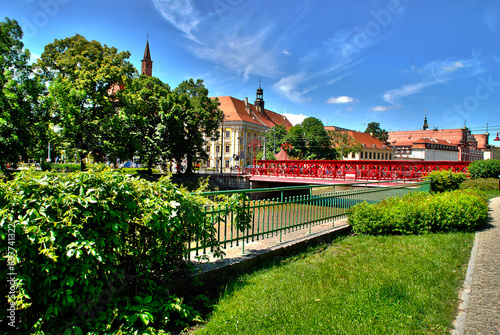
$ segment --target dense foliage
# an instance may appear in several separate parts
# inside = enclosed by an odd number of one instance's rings
[[[478,178],[476,179],[469,179],[465,181],[460,184],[460,189],[476,189],[485,191],[496,190],[500,190],[500,180],[495,178]]]
[[[380,123],[376,122],[369,122],[365,131],[365,133],[369,133],[376,138],[377,138],[381,141],[386,144],[390,144],[388,142],[389,135],[388,137],[388,132],[380,127]]]
[[[466,180],[466,175],[463,173],[455,173],[450,170],[437,170],[430,172],[427,176],[430,182],[430,187],[432,192],[443,192],[448,191],[455,190],[459,189],[461,183]]]
[[[321,120],[313,117],[308,117],[301,123],[290,128],[286,137],[285,140],[293,146],[288,151],[288,153],[291,157],[296,157],[300,159],[310,160],[325,159],[337,159],[337,151],[332,147],[330,138]]]
[[[30,54],[21,41],[23,34],[21,29],[16,21],[6,18],[4,22],[0,22],[0,167],[3,171],[8,163],[16,163],[29,157],[37,156],[47,144],[48,129],[47,124],[47,113],[40,101],[45,88],[41,83],[39,77],[33,73],[32,68],[29,64]]]
[[[496,159],[491,159],[487,160],[480,160],[470,163],[468,170],[469,176],[474,179],[479,178],[500,178],[500,160]]]
[[[431,194],[421,193],[413,193],[400,197],[387,199],[377,204],[370,205],[366,202],[358,204],[350,210],[348,222],[352,227],[354,232],[358,234],[417,234],[437,232],[460,231],[472,231],[488,221],[488,202],[484,194],[479,191],[471,190],[457,190],[449,192]]]
[[[71,332],[76,333],[98,331],[108,334],[120,329],[122,333],[137,331],[141,333],[151,326],[151,331],[195,319],[197,314],[179,298],[170,294],[168,284],[184,265],[188,241],[201,236],[211,242],[216,254],[220,251],[216,241],[214,223],[204,216],[205,198],[177,187],[165,178],[153,183],[112,172],[77,172],[65,175],[28,171],[20,173],[13,181],[0,183],[0,253],[0,277],[15,280],[15,295],[9,296],[10,282],[4,279],[0,285],[1,295],[10,299],[2,299],[0,317],[7,321],[8,306],[15,306],[18,330],[42,334]],[[234,209],[238,219],[239,200],[231,199],[224,203]],[[239,215],[242,220],[249,220]]]

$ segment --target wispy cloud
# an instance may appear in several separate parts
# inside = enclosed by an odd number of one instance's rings
[[[370,111],[375,112],[381,112],[386,111],[390,109],[400,108],[403,106],[399,105],[393,105],[391,106],[377,106],[370,108]]]
[[[305,97],[305,94],[313,88],[300,91],[298,87],[307,79],[306,75],[303,73],[299,74],[292,75],[285,77],[281,78],[278,82],[273,85],[273,90],[276,92],[281,94],[293,102],[296,103],[302,104],[310,100],[310,98]]]
[[[354,101],[354,98],[346,96],[341,96],[337,97],[333,97],[329,98],[326,102],[330,104],[340,104],[349,103]]]
[[[420,82],[403,85],[402,87],[389,90],[383,94],[383,98],[387,103],[396,104],[402,98],[411,95],[417,94],[427,87],[439,84],[447,84],[452,81],[477,75],[483,72],[482,61],[478,59],[474,58],[473,59],[463,60],[451,60],[449,59],[430,62],[417,71],[423,78]]]
[[[190,40],[197,41],[195,35],[197,27],[200,22],[200,16],[191,0],[152,0],[156,9],[162,16],[166,20],[175,27],[184,33]]]
[[[221,69],[225,69],[247,80],[251,74],[275,78],[279,76],[279,64],[277,57],[284,54],[283,49],[277,49],[277,46],[270,48],[273,23],[269,23],[257,26],[249,24],[255,19],[255,13],[247,12],[243,15],[239,15],[241,12],[239,7],[235,6],[224,7],[224,13],[222,17],[208,11],[209,5],[189,0],[152,0],[157,10],[167,22],[182,32],[191,41],[196,42],[186,44],[186,49],[199,58],[213,62]],[[222,10],[214,4],[217,13]],[[252,25],[251,30],[245,28]],[[214,25],[218,29],[213,29]]]

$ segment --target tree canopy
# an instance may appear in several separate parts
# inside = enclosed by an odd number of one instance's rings
[[[50,95],[49,99],[50,111],[54,118],[54,126],[61,130],[60,133],[61,141],[67,141],[71,146],[79,151],[83,168],[83,158],[90,153],[102,156],[103,152],[102,143],[107,140],[110,129],[106,129],[107,120],[116,114],[116,100],[113,88],[125,84],[138,73],[127,59],[131,56],[128,51],[119,52],[116,48],[103,45],[97,41],[89,41],[79,34],[75,36],[55,41],[47,45],[36,65],[47,84]]]
[[[336,159],[337,155],[336,150],[332,147],[330,139],[321,120],[313,117],[307,117],[301,124],[293,126],[289,131],[285,139],[287,142],[291,143],[292,148],[287,152],[292,156],[307,160],[326,159]]]
[[[40,157],[43,153],[43,147],[47,148],[48,121],[46,111],[39,102],[39,98],[46,88],[41,84],[38,76],[34,74],[29,63],[30,54],[21,41],[23,34],[17,21],[6,18],[0,25],[0,160],[0,167],[3,171],[7,163],[15,163],[22,159],[30,157]]]
[[[362,145],[351,136],[349,134],[347,131],[328,131],[328,134],[331,140],[333,146],[336,150],[338,155],[341,159],[348,156],[351,153],[357,153],[362,151]]]
[[[376,138],[377,138],[383,142],[384,144],[388,145],[388,133],[385,129],[381,129],[380,124],[377,122],[370,122],[367,126],[365,133],[369,133]]]

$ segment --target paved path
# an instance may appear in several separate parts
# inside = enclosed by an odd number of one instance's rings
[[[496,334],[500,335],[500,196],[490,201],[490,215],[492,219],[488,227],[485,229],[476,233],[474,246],[472,252],[462,294],[462,302],[459,308],[460,311],[455,322],[455,328],[452,333],[455,335]]]

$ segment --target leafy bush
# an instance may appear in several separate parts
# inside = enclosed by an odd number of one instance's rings
[[[347,220],[356,234],[371,234],[375,235],[386,234],[418,234],[434,232],[465,231],[472,231],[488,221],[488,200],[482,192],[474,190],[458,190],[449,192],[432,194],[422,193],[411,193],[402,197],[390,198],[377,204],[370,205],[366,202],[358,204],[351,209]]]
[[[490,159],[488,160],[480,160],[472,162],[468,167],[468,172],[470,177],[474,179],[481,178],[500,178],[500,160],[496,159]]]
[[[433,171],[427,175],[427,179],[428,177],[430,181],[431,192],[442,192],[454,190],[459,189],[460,184],[466,179],[466,175],[463,173],[455,173],[450,170],[443,170],[439,171],[435,170],[437,171]]]
[[[202,236],[212,244],[214,253],[220,252],[213,223],[206,220],[204,213],[205,199],[198,192],[191,193],[173,184],[165,177],[154,183],[113,172],[77,172],[65,175],[49,172],[42,175],[29,171],[19,173],[14,180],[0,183],[0,251],[3,256],[0,260],[0,278],[15,279],[15,289],[11,290],[10,282],[2,280],[0,287],[2,299],[0,318],[8,321],[8,307],[15,306],[19,330],[41,334],[73,332],[78,334],[99,331],[112,333],[120,329],[121,333],[134,332],[152,334],[168,325],[195,319],[197,314],[179,298],[169,294],[168,283],[184,264],[188,241]],[[238,201],[230,199],[225,203],[239,213]]]
[[[469,179],[465,181],[460,184],[460,189],[474,189],[486,191],[493,190],[499,190],[499,179],[491,178],[479,178],[477,179]]]
[[[71,172],[80,171],[81,167],[81,164],[73,163],[52,163],[54,164],[50,164],[49,170],[61,172]]]

